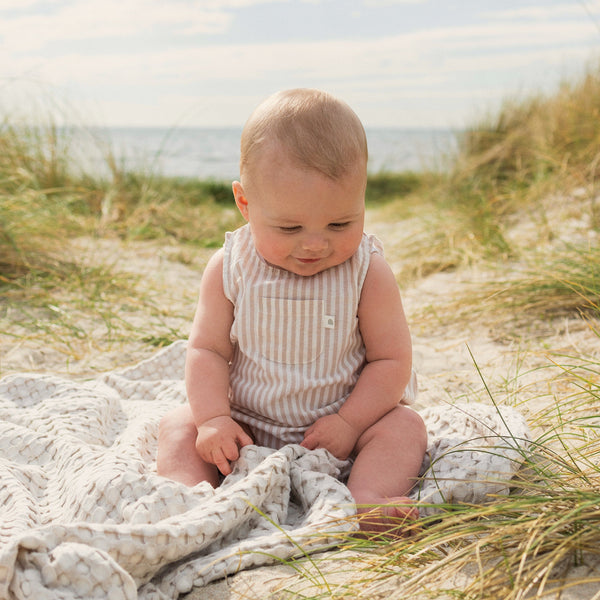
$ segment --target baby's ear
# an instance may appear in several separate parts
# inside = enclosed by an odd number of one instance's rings
[[[234,181],[232,185],[233,194],[235,199],[236,204],[240,212],[246,221],[248,219],[248,202],[246,198],[245,193],[241,184],[239,181]]]

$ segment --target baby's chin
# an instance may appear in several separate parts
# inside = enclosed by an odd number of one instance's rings
[[[315,275],[341,263],[338,261],[331,260],[331,258],[315,259],[300,259],[292,257],[288,257],[285,261],[277,262],[271,261],[264,259],[270,266],[279,269],[304,277]]]
[[[313,259],[309,260],[303,259],[292,259],[286,269],[300,276],[310,276],[315,275],[340,264],[340,263],[326,259]]]

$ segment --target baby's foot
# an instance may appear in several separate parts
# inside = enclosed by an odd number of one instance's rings
[[[410,535],[410,525],[418,518],[419,514],[418,510],[410,498],[403,496],[402,497],[382,498],[380,502],[373,502],[370,504],[357,505],[357,513],[360,530],[365,533],[391,536],[396,537],[402,537],[406,535]]]

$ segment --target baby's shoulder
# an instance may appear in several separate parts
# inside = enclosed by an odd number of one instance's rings
[[[381,253],[375,253],[374,251],[371,255],[363,287],[377,287],[383,284],[389,285],[390,284],[397,285],[396,279],[391,267]]]
[[[222,277],[223,270],[224,258],[225,254],[223,248],[220,248],[210,257],[204,270],[203,279],[209,276],[215,276]]]

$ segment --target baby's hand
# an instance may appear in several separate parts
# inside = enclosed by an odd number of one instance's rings
[[[359,435],[339,414],[332,414],[320,418],[310,427],[306,431],[301,445],[306,448],[311,450],[319,448],[325,448],[339,459],[344,460],[348,458],[357,442]]]
[[[228,416],[220,416],[209,420],[199,426],[196,441],[196,449],[201,458],[206,462],[216,465],[219,470],[224,476],[231,473],[230,461],[236,461],[239,457],[239,449],[247,445],[252,445],[253,441],[240,425]]]

